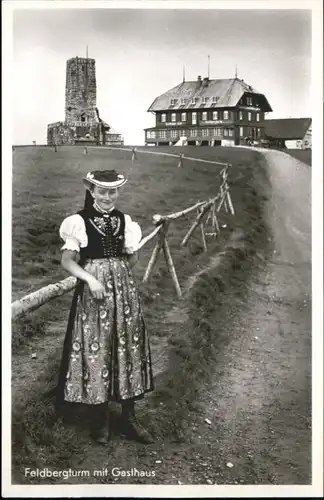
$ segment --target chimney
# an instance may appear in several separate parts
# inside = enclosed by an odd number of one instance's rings
[[[208,77],[204,77],[203,80],[202,84],[204,87],[208,86],[209,79]]]
[[[199,74],[197,78],[198,82],[201,82],[201,77]]]

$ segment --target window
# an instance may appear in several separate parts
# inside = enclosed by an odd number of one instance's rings
[[[239,114],[239,119],[242,120],[243,120],[243,111],[240,111]]]
[[[232,137],[233,137],[233,129],[229,129],[229,136]]]
[[[208,136],[208,129],[202,129],[202,135],[204,136]]]
[[[181,130],[180,133],[180,137],[183,137],[187,135],[186,132],[186,130]]]
[[[147,138],[150,139],[155,139],[155,131],[147,131]]]
[[[257,128],[257,137],[260,138],[261,136],[261,129],[259,128]]]
[[[192,124],[196,124],[197,122],[197,114],[198,113],[194,112],[192,114]]]
[[[171,130],[170,135],[172,138],[176,138],[178,134],[177,135],[177,130]]]
[[[213,111],[213,115],[211,116],[213,116],[213,120],[218,120],[219,119],[218,116],[218,111]]]
[[[204,121],[208,120],[207,119],[207,112],[202,112],[201,119]]]
[[[217,103],[219,99],[219,97],[215,96],[213,96],[212,101],[213,103]]]
[[[229,112],[228,111],[224,111],[224,112],[223,116],[225,120],[229,118]]]
[[[197,136],[197,129],[191,129],[190,132],[190,136],[193,137]]]
[[[164,130],[160,131],[159,132],[159,137],[162,138],[166,138],[166,131]]]
[[[248,121],[252,121],[252,114],[250,111],[248,114]]]
[[[214,128],[213,131],[214,135],[217,136],[222,136],[222,129],[220,128]]]
[[[166,122],[166,114],[164,113],[162,114],[161,115],[161,121],[162,123]]]
[[[176,122],[176,113],[172,113],[171,116],[171,122]]]
[[[246,101],[248,106],[252,106],[252,97],[247,97]]]
[[[207,103],[208,99],[208,97],[203,97],[202,99],[202,103],[205,104]]]
[[[230,134],[227,133],[229,132],[228,129],[225,128],[224,131],[224,137],[226,137]]]
[[[181,98],[181,105],[185,105],[186,103],[186,99],[185,98]]]
[[[170,99],[171,105],[175,105],[177,101],[175,98],[172,98]]]
[[[256,121],[259,122],[260,120],[260,113],[257,113],[256,116]]]
[[[244,136],[244,132],[243,127],[240,127],[240,137],[243,137]]]
[[[187,120],[187,114],[188,113],[184,112],[182,113],[181,114],[181,121],[184,122]]]
[[[196,104],[197,100],[197,98],[196,97],[192,97],[191,102],[192,104]]]

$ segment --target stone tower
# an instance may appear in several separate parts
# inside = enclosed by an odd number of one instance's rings
[[[76,57],[68,60],[66,68],[65,108],[65,119],[66,123],[75,126],[88,124],[91,125],[98,122],[96,111],[96,76],[95,59],[83,58]]]
[[[110,126],[100,117],[96,102],[97,92],[95,59],[74,57],[66,61],[65,111],[65,121],[52,123],[47,126],[47,142],[49,145],[80,144],[100,145],[104,144],[113,145],[123,145],[123,140],[122,135],[112,130]]]

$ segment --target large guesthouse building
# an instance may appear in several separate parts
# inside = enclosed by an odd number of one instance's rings
[[[239,78],[227,79],[211,79],[198,77],[196,81],[185,81],[156,98],[147,111],[154,113],[156,118],[155,127],[145,129],[145,145],[173,145],[180,142],[190,145],[207,145],[211,146],[224,145],[234,145],[246,144],[248,140],[258,141],[264,137],[264,114],[272,111],[271,107],[265,96]]]

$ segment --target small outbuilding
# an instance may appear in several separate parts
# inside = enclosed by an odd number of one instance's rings
[[[294,149],[312,149],[312,118],[288,118],[286,119],[265,119],[264,124],[265,137],[269,142],[271,147]]]

